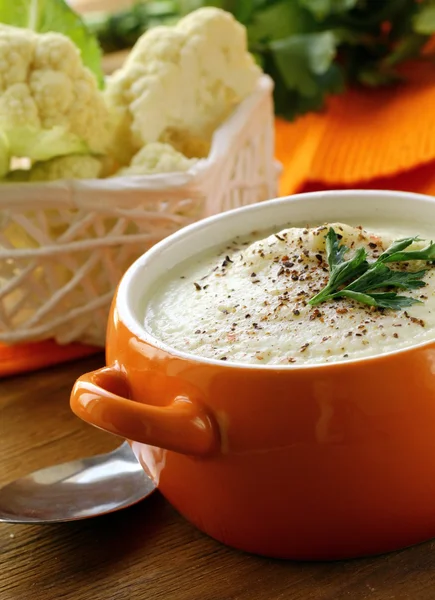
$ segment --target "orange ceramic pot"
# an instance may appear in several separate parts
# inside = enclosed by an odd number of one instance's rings
[[[419,223],[435,222],[435,199],[406,193],[368,191],[345,191],[300,195],[239,209],[203,221],[186,228],[153,247],[126,272],[114,300],[107,335],[107,368],[80,377],[72,391],[71,409],[85,421],[130,440],[140,463],[172,505],[199,529],[230,546],[268,556],[298,559],[334,559],[381,553],[435,537],[435,341],[370,358],[317,366],[250,366],[200,358],[171,349],[145,331],[142,325],[147,292],[164,271],[183,259],[239,234],[286,223],[314,223],[340,221],[358,224],[374,218],[387,226],[391,220],[414,221],[417,233]]]

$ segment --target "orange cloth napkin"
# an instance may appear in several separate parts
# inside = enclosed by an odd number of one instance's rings
[[[284,168],[280,188],[280,195],[286,195],[301,191],[350,188],[382,188],[435,194],[435,65],[429,61],[409,64],[401,70],[407,82],[384,89],[352,89],[344,94],[330,99],[327,110],[320,114],[308,114],[291,123],[277,118],[276,125],[276,153]]]
[[[402,70],[408,82],[390,88],[373,90],[354,89],[330,99],[327,109],[323,113],[308,114],[291,123],[276,119],[276,156],[284,168],[280,184],[280,196],[306,191],[353,188],[394,189],[435,195],[435,66],[428,61],[408,65]],[[9,346],[0,345],[0,377],[45,367],[101,351],[97,348],[76,344],[60,346],[51,341]]]
[[[51,340],[28,343],[9,346],[0,344],[0,378],[12,375],[35,370],[65,362],[78,358],[101,352],[101,348],[74,343],[62,346],[57,344]]]

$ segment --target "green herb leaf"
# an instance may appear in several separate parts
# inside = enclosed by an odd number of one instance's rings
[[[313,20],[311,16],[301,9],[297,2],[289,2],[286,0],[281,1],[267,6],[261,10],[257,10],[252,16],[248,29],[248,37],[250,45],[265,44],[273,40],[277,40],[298,34],[302,31],[306,31]]]
[[[326,237],[326,249],[328,260],[329,266],[331,271],[337,265],[343,261],[344,256],[348,251],[350,249],[343,244],[341,246],[338,237],[334,229],[330,228]]]
[[[413,237],[397,240],[374,262],[369,264],[366,259],[367,254],[364,248],[359,248],[351,260],[346,261],[342,260],[348,249],[345,245],[339,245],[338,236],[331,227],[326,237],[326,249],[330,272],[328,284],[316,295],[308,301],[310,305],[315,305],[325,301],[342,297],[347,297],[367,305],[393,309],[394,310],[421,302],[416,299],[398,295],[394,292],[373,293],[374,290],[392,287],[408,290],[417,289],[426,286],[423,278],[428,270],[413,271],[401,271],[391,269],[384,263],[414,260],[421,260],[430,261],[435,259],[435,245],[431,242],[427,247],[417,251],[406,251],[404,250],[420,238]]]
[[[336,262],[332,268],[328,285],[309,301],[309,305],[315,305],[325,301],[334,297],[334,293],[343,285],[352,279],[359,276],[366,271],[368,267],[368,263],[366,259],[367,254],[365,248],[359,248],[355,253],[352,259],[346,261]],[[344,253],[340,251],[342,247],[338,247],[337,252],[333,261],[338,257],[342,259]],[[328,261],[331,265],[330,259],[328,254]]]
[[[318,20],[322,20],[326,17],[332,14],[344,13],[355,7],[358,1],[359,0],[300,0],[300,4],[309,10]]]
[[[326,98],[329,94],[341,92],[344,88],[344,82],[342,70],[336,64],[332,64],[326,73],[322,75],[313,75],[313,79],[316,84],[316,93],[312,96],[305,96],[301,94],[296,90],[287,87],[280,71],[273,60],[266,53],[263,65],[264,69],[274,80],[274,102],[276,114],[280,115],[287,119],[292,120],[299,115],[304,114],[310,111],[317,111],[321,109],[324,104]]]
[[[330,32],[324,32],[302,35],[295,35],[271,42],[269,46],[280,73],[287,88],[298,91],[301,95],[309,97],[315,96],[318,92],[318,83],[316,76],[325,74],[331,66],[336,54],[336,41],[334,35]]]
[[[359,292],[363,292],[386,287],[397,287],[401,289],[416,289],[426,286],[425,282],[421,279],[426,274],[426,270],[422,270],[417,272],[399,271],[390,269],[384,263],[374,262],[367,271],[352,283],[347,286],[346,290],[350,290]]]
[[[372,294],[366,294],[345,289],[341,292],[339,296],[347,297],[364,304],[381,308],[396,310],[402,309],[417,304],[421,304],[421,301],[410,297],[397,295],[396,293],[391,292]]]
[[[415,16],[413,20],[413,27],[415,32],[421,34],[426,35],[430,35],[435,33],[435,3],[433,1],[422,6],[419,11]]]
[[[395,66],[408,59],[418,56],[421,50],[427,41],[427,37],[416,33],[411,33],[411,34],[404,36],[390,53],[380,63],[381,68],[390,68]]]
[[[412,260],[429,261],[435,261],[435,243],[431,242],[426,247],[420,250],[410,251],[397,251],[388,255],[382,262],[404,262]]]
[[[373,64],[359,70],[356,79],[359,83],[368,87],[372,87],[374,88],[400,82],[404,79],[397,73],[391,70],[380,70],[378,65]]]
[[[378,262],[385,262],[391,255],[395,254],[404,250],[408,247],[413,243],[419,239],[417,235],[416,237],[412,237],[400,239],[395,241],[389,248],[378,257]]]
[[[358,248],[356,251],[352,259],[342,262],[334,267],[332,275],[330,279],[334,287],[339,287],[354,277],[358,276],[366,271],[368,267],[368,263],[366,260],[367,254],[365,248]]]
[[[95,74],[101,88],[104,80],[101,63],[101,51],[97,39],[90,32],[79,15],[74,12],[63,0],[6,0],[0,3],[0,22],[12,26],[30,29],[38,33],[55,32],[61,33],[70,38],[81,52],[83,63]]]

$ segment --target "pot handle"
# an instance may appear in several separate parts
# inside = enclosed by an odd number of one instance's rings
[[[171,404],[163,407],[144,404],[128,398],[128,384],[124,375],[115,367],[106,367],[83,375],[76,382],[71,393],[70,404],[72,411],[84,421],[101,429],[124,438],[184,454],[202,456],[208,455],[217,451],[219,446],[218,428],[214,420],[201,405],[184,396],[176,396]]]

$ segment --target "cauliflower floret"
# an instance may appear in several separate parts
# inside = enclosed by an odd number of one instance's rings
[[[80,152],[104,153],[109,140],[109,114],[93,74],[83,65],[79,51],[70,39],[61,34],[55,33],[40,34],[0,24],[0,128],[8,138],[12,156],[28,156],[33,160],[44,160],[54,156]]]
[[[36,162],[30,170],[18,169],[10,172],[6,177],[4,181],[9,182],[33,182],[50,181],[62,179],[95,179],[102,176],[104,166],[103,161],[94,156],[88,155],[69,155],[55,158],[47,161]]]
[[[121,69],[114,73],[108,82],[105,95],[108,104],[117,122],[114,146],[118,151],[118,159],[126,165],[140,147],[152,142],[167,142],[188,157],[205,157],[208,153],[213,132],[222,122],[239,102],[253,91],[261,71],[247,51],[246,30],[231,14],[217,8],[207,7],[198,10],[185,17],[174,27],[156,27],[147,31],[138,41]]]
[[[134,157],[129,166],[118,171],[114,176],[125,175],[138,175],[158,173],[166,173],[187,171],[197,160],[188,158],[176,150],[168,144],[156,142],[145,145]]]

